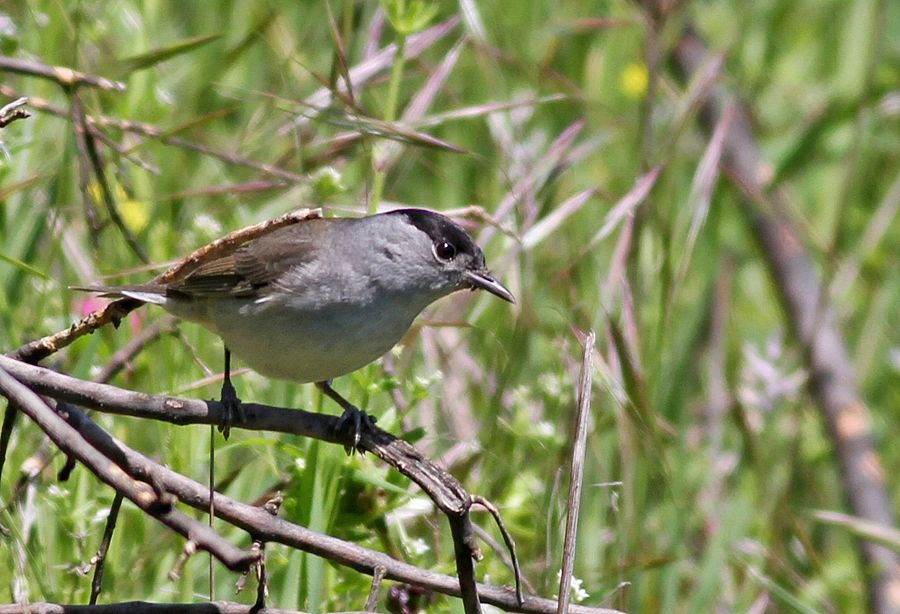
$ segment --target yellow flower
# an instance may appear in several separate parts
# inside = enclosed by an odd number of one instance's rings
[[[149,221],[149,216],[145,203],[138,200],[129,199],[121,202],[119,206],[122,219],[126,226],[135,234],[140,233],[147,225]]]
[[[147,210],[147,205],[144,201],[129,199],[127,194],[120,184],[115,183],[110,186],[113,193],[114,200],[118,202],[118,207],[119,213],[125,225],[131,232],[136,234],[145,229],[149,221],[149,214]],[[88,190],[93,198],[95,203],[103,203],[103,195],[100,185],[96,180],[92,180],[88,186]]]
[[[648,72],[646,67],[643,63],[637,62],[632,62],[627,65],[622,72],[620,78],[620,87],[622,92],[627,96],[631,98],[639,98],[644,96],[646,92],[648,84]]]

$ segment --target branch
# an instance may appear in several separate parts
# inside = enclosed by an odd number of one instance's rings
[[[160,420],[176,424],[220,424],[226,411],[219,402],[152,396],[76,379],[40,367],[32,366],[1,356],[0,368],[7,368],[19,379],[43,394],[106,412]],[[470,559],[481,558],[474,541],[468,512],[473,499],[454,477],[424,457],[411,445],[375,427],[362,435],[358,448],[373,453],[418,484],[448,517],[453,535],[460,584],[464,587],[467,612],[479,612],[474,570]],[[243,403],[243,416],[232,420],[233,427],[282,432],[309,437],[346,446],[352,445],[352,438],[338,426],[339,417],[298,410]],[[141,472],[140,479],[149,479],[147,473]]]
[[[834,446],[845,494],[852,511],[862,519],[890,527],[894,526],[893,510],[885,488],[885,479],[873,441],[870,414],[859,393],[844,339],[828,296],[824,292],[811,257],[789,221],[787,204],[776,188],[765,184],[762,171],[765,163],[746,114],[735,101],[734,95],[722,86],[714,86],[702,108],[701,121],[710,133],[721,117],[733,107],[735,114],[726,138],[723,163],[727,172],[744,196],[742,209],[759,243],[788,316],[788,323],[804,354],[812,397],[818,405]],[[859,541],[859,546],[867,572],[874,574],[869,589],[870,604],[875,612],[897,612],[900,608],[900,555],[872,541]],[[675,49],[677,61],[685,74],[690,75],[701,69],[708,52],[703,42],[694,32],[686,31]]]
[[[172,316],[168,316],[160,322],[155,322],[140,332],[114,354],[110,359],[92,379],[96,382],[105,382],[109,381],[122,370],[149,344],[157,340],[165,333],[170,333],[176,330],[176,319]]]
[[[195,424],[218,425],[226,412],[220,402],[152,395],[126,390],[114,386],[85,381],[0,355],[0,367],[41,394],[106,413],[158,420],[178,425]],[[457,480],[426,459],[411,445],[376,427],[362,434],[358,448],[374,454],[411,479],[433,498],[437,506],[445,513],[457,515],[468,509],[471,503],[471,497]],[[290,409],[252,403],[243,403],[244,417],[237,416],[232,419],[232,427],[280,432],[308,437],[343,446],[352,443],[349,437],[338,428],[339,417],[296,409]]]
[[[262,508],[238,502],[215,492],[214,505],[217,517],[248,532],[257,540],[279,543],[309,552],[370,575],[379,567],[385,569],[385,578],[416,585],[441,593],[460,596],[460,583],[457,578],[421,569],[378,552],[313,531],[273,516]],[[74,379],[0,356],[0,369],[12,368],[7,372],[39,390],[38,381],[50,375],[43,388],[54,391],[49,396],[66,396],[59,386],[62,381],[76,387],[68,395],[90,401],[89,405],[114,413],[123,413],[120,403],[126,395],[141,407],[130,415],[158,417],[167,400],[175,411],[167,410],[169,421],[182,424],[193,423],[215,423],[222,408],[218,403],[150,396]],[[156,463],[114,439],[77,408],[68,406],[65,417],[74,436],[56,442],[64,451],[72,440],[84,441],[102,451],[102,458],[112,458],[124,470],[140,474],[142,478],[194,508],[206,512],[209,508],[209,488]],[[254,428],[306,434],[330,424],[327,441],[347,444],[334,434],[335,417],[257,405],[246,405],[246,423],[255,423]],[[513,591],[503,587],[477,584],[477,593],[482,601],[511,611],[543,613],[555,611],[556,603],[551,600],[528,596],[520,605]],[[384,446],[371,440],[382,438],[364,434],[360,447],[372,446],[371,451],[377,454],[393,447],[393,443]],[[569,611],[574,614],[613,614],[614,610],[572,606]],[[307,425],[309,432],[274,427],[290,426],[291,419]],[[89,400],[78,383],[96,388],[101,393]],[[180,421],[173,418],[181,412],[187,419]],[[405,475],[416,472],[405,466]],[[319,421],[310,420],[310,416],[318,416]],[[411,447],[403,441],[401,447]]]
[[[481,560],[482,556],[477,545],[467,509],[464,513],[456,515],[448,514],[457,565],[457,575],[459,579],[460,594],[466,614],[481,614],[482,610],[477,586],[473,559]],[[521,603],[517,595],[516,600]]]
[[[374,612],[377,606],[378,596],[386,571],[383,567],[376,567],[373,571],[373,577],[369,595],[366,602],[365,609],[366,612]]]
[[[473,503],[482,506],[494,519],[497,524],[509,553],[503,551],[497,543],[482,529],[476,525],[476,532],[480,532],[479,537],[486,540],[490,539],[489,543],[501,556],[504,560],[505,564],[512,569],[516,584],[515,588],[517,600],[521,603],[524,598],[523,596],[522,585],[524,581],[519,565],[515,544],[501,517],[498,509],[492,503],[480,496],[473,496]],[[529,590],[535,592],[532,586],[528,584]]]
[[[110,459],[84,440],[76,430],[68,424],[49,406],[32,391],[0,367],[0,392],[12,402],[44,431],[59,448],[86,466],[102,481],[121,493],[141,509],[214,556],[231,570],[243,570],[255,561],[255,557],[224,540],[210,528],[174,509],[169,502],[163,500],[146,484],[134,480],[119,466],[109,463]]]
[[[101,310],[93,312],[69,328],[28,343],[9,354],[13,359],[33,363],[39,362],[70,344],[84,335],[92,333],[99,328],[110,323],[116,325],[129,313],[144,303],[134,299],[126,298],[111,302]]]

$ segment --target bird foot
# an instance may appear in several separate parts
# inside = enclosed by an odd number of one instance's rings
[[[349,438],[352,438],[352,444],[345,446],[347,453],[351,454],[355,451],[362,451],[359,446],[362,435],[375,429],[376,418],[348,403],[344,406],[344,410],[335,427],[337,432]]]
[[[238,397],[235,389],[229,380],[226,380],[221,389],[220,403],[222,404],[223,410],[218,427],[219,431],[223,433],[224,438],[227,440],[230,434],[230,427],[234,422],[243,423],[246,418],[241,401]]]
[[[340,435],[352,440],[352,444],[346,444],[345,449],[349,455],[356,451],[364,452],[359,447],[362,434],[375,430],[376,418],[359,409],[340,395],[331,385],[328,380],[316,383],[322,392],[344,409],[343,413],[339,418],[335,426],[335,431]]]

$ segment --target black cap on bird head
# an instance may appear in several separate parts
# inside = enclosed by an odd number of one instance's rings
[[[426,233],[432,240],[435,257],[443,261],[450,261],[460,256],[466,259],[467,265],[463,275],[466,283],[471,290],[482,289],[510,303],[516,302],[512,293],[493,277],[486,268],[484,254],[468,233],[446,216],[435,212],[423,209],[397,209],[388,214],[405,216],[409,223]]]

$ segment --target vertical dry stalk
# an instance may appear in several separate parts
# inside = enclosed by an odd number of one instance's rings
[[[591,402],[591,395],[593,371],[593,359],[596,335],[591,329],[584,340],[582,364],[578,392],[575,432],[575,440],[572,451],[571,468],[571,480],[567,505],[567,515],[557,614],[563,614],[568,611],[575,554],[575,545],[583,481],[584,461],[586,450],[587,427]]]

